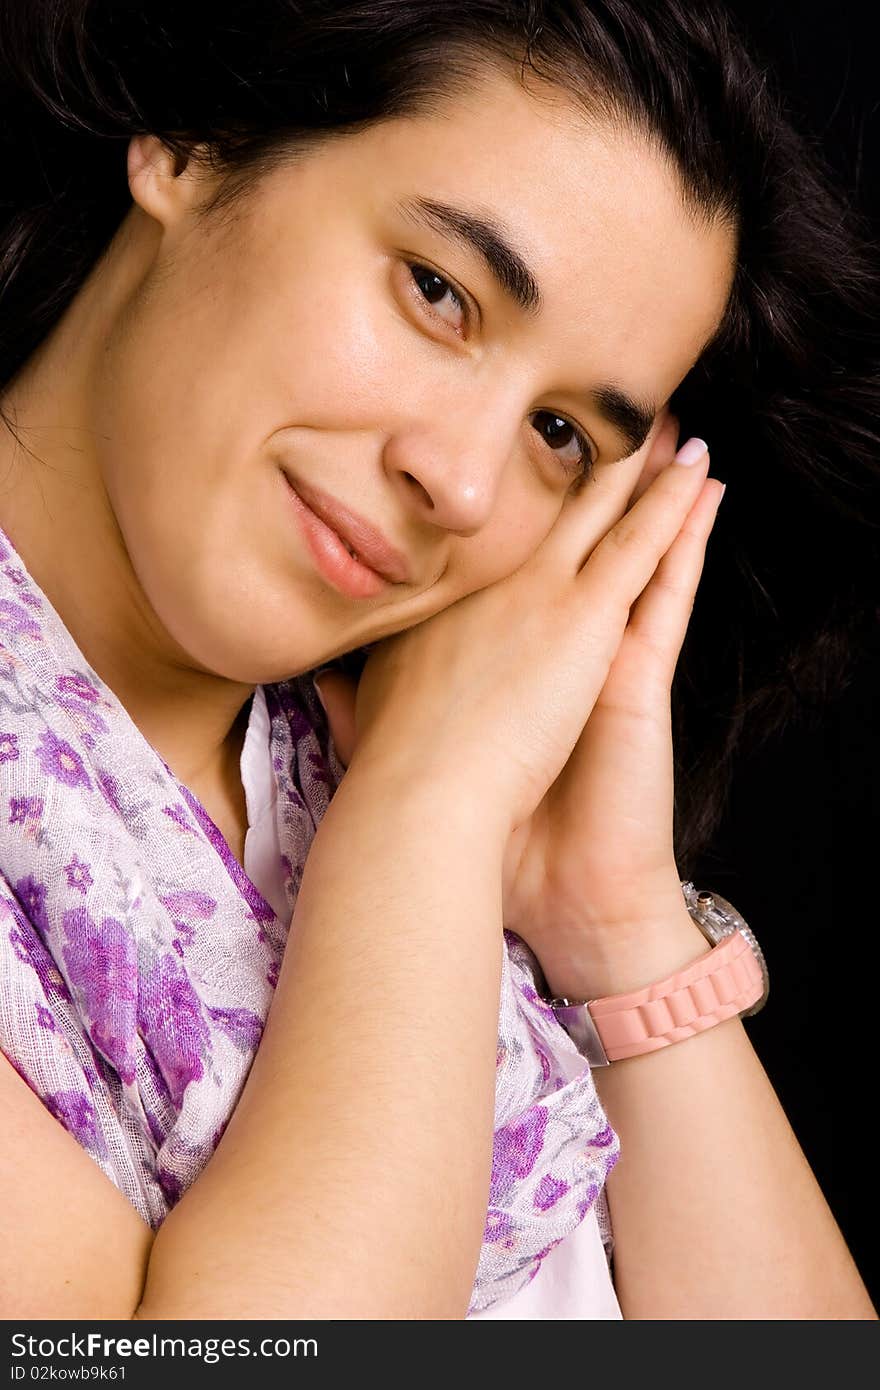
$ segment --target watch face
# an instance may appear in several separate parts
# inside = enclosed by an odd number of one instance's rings
[[[753,933],[742,917],[729,901],[714,891],[697,891],[692,882],[682,882],[681,886],[690,915],[712,945],[716,945],[736,931],[740,931],[748,942],[761,967],[764,988],[761,998],[741,1015],[747,1017],[757,1013],[766,1003],[769,992],[769,974],[763,953]]]

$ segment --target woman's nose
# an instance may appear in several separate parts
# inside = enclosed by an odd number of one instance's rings
[[[514,411],[485,408],[466,410],[459,404],[446,412],[437,411],[428,422],[423,418],[396,431],[386,445],[383,459],[396,487],[405,489],[407,506],[422,519],[465,536],[473,535],[487,523],[494,509],[506,465],[514,449],[519,425]]]

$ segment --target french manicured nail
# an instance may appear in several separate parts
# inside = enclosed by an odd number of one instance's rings
[[[704,457],[708,450],[708,446],[705,441],[697,437],[691,437],[677,452],[674,459],[675,463],[686,466],[691,466]]]

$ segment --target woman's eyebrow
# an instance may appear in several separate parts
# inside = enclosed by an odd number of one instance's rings
[[[416,196],[400,200],[395,209],[398,213],[416,224],[430,227],[464,244],[466,248],[477,253],[484,262],[504,293],[525,313],[535,318],[541,311],[544,302],[536,280],[520,254],[514,249],[509,234],[498,221],[486,214],[468,210],[441,201]]]
[[[534,318],[541,314],[543,298],[536,279],[521,255],[514,247],[509,233],[496,218],[490,215],[421,196],[411,196],[396,203],[396,213],[417,225],[426,226],[457,241],[480,257],[504,293],[525,313]],[[585,392],[584,398],[614,429],[625,448],[624,457],[628,457],[645,442],[658,411],[652,403],[632,397],[616,384],[606,383]]]
[[[626,447],[626,451],[622,457],[628,457],[644,444],[656,419],[658,409],[653,403],[633,397],[615,385],[608,383],[596,387],[585,393],[585,398],[613,428]]]

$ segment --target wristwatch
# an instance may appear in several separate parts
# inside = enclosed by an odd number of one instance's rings
[[[687,966],[660,981],[634,991],[581,1002],[559,997],[546,1001],[592,1068],[654,1051],[697,1034],[732,1016],[753,1016],[765,1005],[769,991],[769,977],[764,955],[751,929],[728,901],[715,892],[697,892],[690,880],[680,883],[690,916],[713,947]]]

